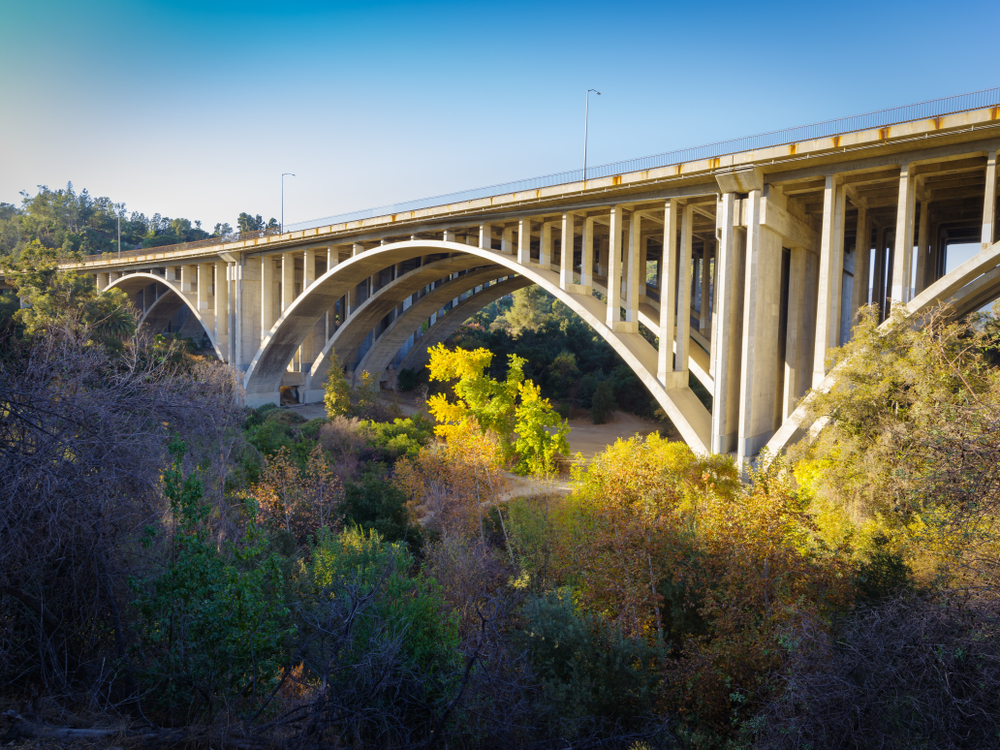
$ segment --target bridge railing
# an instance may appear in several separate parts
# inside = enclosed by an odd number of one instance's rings
[[[586,180],[669,166],[686,162],[848,133],[900,124],[913,121],[1000,105],[1000,87],[989,89],[790,128],[733,139],[587,168]],[[286,225],[284,231],[294,231],[343,223],[500,195],[576,182],[584,179],[583,169],[576,169],[557,173],[349,212]],[[277,230],[262,230],[176,245],[122,252],[121,257],[141,256],[153,252],[175,251],[256,238],[277,233]],[[83,261],[119,257],[116,253],[84,257]]]
[[[220,236],[215,236],[201,240],[175,244],[138,248],[120,252],[115,251],[92,255],[83,256],[80,262],[121,258],[138,257],[164,252],[174,252],[211,246],[226,243],[255,239],[280,234],[280,230],[276,228],[239,233],[235,232]]]

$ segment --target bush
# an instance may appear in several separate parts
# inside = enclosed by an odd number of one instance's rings
[[[615,399],[613,388],[609,380],[604,380],[597,385],[592,398],[592,419],[594,424],[602,424],[606,423],[612,412],[619,407]]]
[[[525,608],[526,627],[517,635],[527,650],[530,664],[542,686],[545,702],[552,706],[562,726],[560,731],[571,736],[573,724],[585,718],[600,718],[624,728],[645,724],[644,718],[653,714],[661,691],[658,665],[665,657],[664,649],[624,635],[621,630],[598,615],[576,611],[568,595],[550,595],[530,600]]]
[[[371,473],[367,473],[359,484],[348,482],[345,487],[345,496],[342,508],[345,524],[354,524],[366,531],[375,531],[388,542],[406,542],[412,549],[419,549],[423,543],[420,529],[409,524],[406,504],[407,500],[406,495],[399,489]]]
[[[284,586],[278,558],[263,555],[268,543],[257,527],[255,507],[247,506],[248,523],[244,540],[238,544],[225,544],[222,550],[210,536],[206,523],[209,507],[202,503],[202,483],[194,476],[183,477],[180,466],[185,448],[177,441],[170,447],[174,456],[174,466],[164,473],[165,490],[177,528],[169,542],[169,559],[162,571],[146,579],[132,579],[139,641],[135,647],[146,688],[161,708],[183,710],[189,719],[201,714],[211,717],[234,702],[264,696],[279,672],[283,644],[291,632],[287,622],[288,611],[277,596]],[[155,532],[149,529],[145,543],[149,545]]]

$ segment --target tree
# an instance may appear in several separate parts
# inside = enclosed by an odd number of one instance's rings
[[[328,417],[332,419],[338,416],[347,414],[351,409],[350,388],[347,379],[334,350],[330,349],[328,358],[330,363],[329,371],[324,382],[324,403]]]
[[[481,431],[495,435],[507,460],[518,456],[515,470],[521,473],[538,473],[551,472],[555,455],[568,453],[568,424],[560,419],[547,399],[541,397],[538,387],[523,375],[524,359],[511,354],[505,382],[499,382],[486,374],[494,354],[483,348],[470,351],[459,348],[450,351],[441,344],[430,350],[430,380],[455,381],[452,388],[457,400],[451,403],[444,394],[437,394],[428,400],[430,411],[441,424],[435,429],[438,435],[447,438],[473,424]]]

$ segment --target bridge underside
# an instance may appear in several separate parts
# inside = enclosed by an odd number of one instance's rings
[[[567,186],[550,199],[537,190],[507,205],[490,199],[444,209],[442,221],[412,216],[401,224],[395,216],[311,236],[297,232],[237,249],[217,248],[214,254],[192,252],[177,262],[156,260],[97,274],[99,286],[119,285],[135,297],[150,330],[162,325],[183,304],[203,325],[219,356],[243,371],[248,404],[277,402],[283,386],[296,386],[300,398],[317,401],[332,360],[353,375],[367,370],[391,387],[400,368],[423,366],[428,347],[442,341],[485,305],[518,288],[536,283],[562,301],[605,339],[642,380],[692,448],[751,458],[794,428],[791,418],[804,394],[827,379],[827,350],[848,341],[859,307],[873,303],[884,320],[894,304],[922,309],[933,300],[950,302],[961,315],[1000,296],[1000,270],[993,259],[998,230],[996,155],[1000,140],[992,130],[957,130],[952,140],[887,139],[883,130],[872,136],[872,151],[845,152],[838,136],[816,160],[798,156],[802,143],[788,147],[788,158],[739,167],[708,160],[698,169],[642,173],[632,185],[617,176],[592,195],[589,186]],[[948,255],[961,245],[975,257],[952,273]],[[713,396],[708,410],[688,386],[692,376]]]

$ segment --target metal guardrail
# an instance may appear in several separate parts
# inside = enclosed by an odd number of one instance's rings
[[[1000,87],[989,89],[790,128],[622,161],[586,168],[586,180],[669,166],[681,163],[830,136],[895,125],[912,121],[1000,105]],[[355,211],[286,225],[283,231],[288,232],[342,223],[499,195],[583,181],[584,176],[582,168],[568,171]],[[278,230],[262,230],[176,245],[127,251],[120,254],[122,258],[149,254],[153,252],[170,252],[250,239],[276,234]],[[116,258],[117,252],[84,257],[83,261]]]

